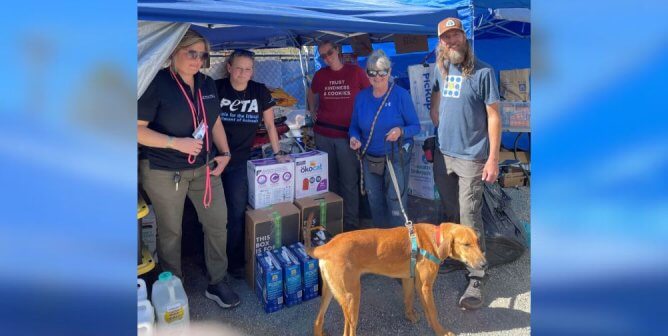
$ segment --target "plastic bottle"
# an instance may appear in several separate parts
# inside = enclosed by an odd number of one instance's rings
[[[154,313],[154,309],[150,301],[145,299],[138,301],[137,336],[154,336],[154,321],[155,317]]]
[[[145,282],[143,279],[139,278],[137,280],[138,297],[138,301],[147,300],[148,300],[146,283]]]
[[[151,297],[155,310],[158,329],[161,335],[178,335],[188,328],[189,324],[189,310],[188,299],[182,285],[181,280],[170,272],[164,272],[159,275],[159,279],[153,284]]]

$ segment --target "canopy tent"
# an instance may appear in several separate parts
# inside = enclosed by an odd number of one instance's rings
[[[141,95],[189,26],[203,34],[211,44],[213,50],[241,48],[268,48],[292,46],[298,47],[316,44],[318,40],[332,40],[345,45],[355,36],[367,34],[376,48],[381,42],[392,42],[395,34],[407,34],[426,35],[430,38],[430,49],[435,45],[436,25],[445,17],[460,17],[468,38],[473,40],[476,51],[489,50],[489,57],[481,57],[498,70],[505,69],[494,64],[499,54],[508,54],[504,61],[514,67],[530,67],[528,38],[530,34],[529,0],[342,0],[334,2],[327,0],[296,1],[292,0],[188,0],[138,0],[139,36],[140,50],[138,76],[138,97]],[[401,64],[414,64],[422,62],[426,53],[393,56],[394,52],[388,52],[392,58],[402,59]]]
[[[316,39],[337,39],[339,43],[347,44],[348,38],[361,34],[368,34],[373,42],[392,41],[393,34],[419,34],[435,36],[438,22],[449,15],[461,18],[468,38],[474,37],[473,31],[486,32],[490,38],[512,33],[518,36],[528,36],[528,0],[503,0],[499,1],[479,0],[443,0],[439,1],[419,0],[342,0],[334,2],[325,0],[300,1],[282,0],[229,0],[225,1],[205,0],[183,1],[174,0],[170,1],[138,0],[138,16],[140,20],[191,23],[209,40],[214,50],[238,48],[251,48],[313,45]],[[522,22],[516,23],[519,17]]]

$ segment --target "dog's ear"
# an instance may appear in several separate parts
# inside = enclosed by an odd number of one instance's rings
[[[439,259],[443,260],[447,258],[447,257],[451,255],[451,249],[453,241],[453,232],[452,232],[455,228],[453,224],[449,223],[441,223],[440,228],[441,242],[439,246],[437,246],[437,255]]]

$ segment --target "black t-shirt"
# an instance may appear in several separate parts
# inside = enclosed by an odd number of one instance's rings
[[[264,111],[272,107],[276,104],[270,92],[264,84],[253,81],[249,81],[247,87],[244,91],[236,91],[232,86],[229,78],[225,78],[216,81],[221,111],[220,116],[225,129],[232,157],[229,165],[245,164],[250,155],[250,150],[258,128],[262,120],[262,115]]]
[[[138,101],[138,120],[148,121],[148,128],[163,134],[176,137],[191,137],[194,130],[192,112],[186,99],[167,67],[159,71],[147,89]],[[152,169],[165,170],[174,170],[191,169],[200,167],[206,162],[206,143],[193,165],[188,163],[188,155],[173,149],[148,147],[143,145],[143,151],[148,159]],[[213,159],[217,152],[212,135],[213,126],[220,112],[216,87],[213,79],[199,72],[195,77],[195,94],[201,88],[202,99],[206,112],[206,117],[209,128],[209,134],[208,138],[210,151],[209,160]],[[198,110],[198,104],[188,86],[177,73],[176,77],[180,81],[195,107],[198,116],[197,120],[201,120],[202,112]]]

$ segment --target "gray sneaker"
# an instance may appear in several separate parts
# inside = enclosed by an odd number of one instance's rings
[[[458,302],[460,307],[468,310],[472,310],[480,308],[483,304],[483,300],[481,291],[483,283],[482,284],[482,279],[476,278],[470,278],[468,285],[465,291]]]

